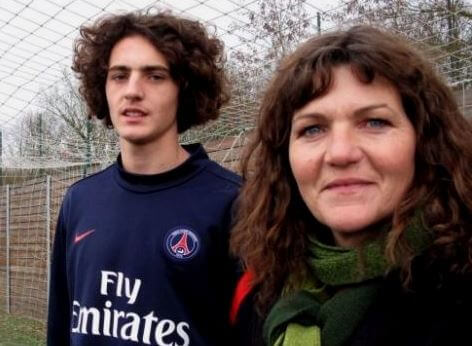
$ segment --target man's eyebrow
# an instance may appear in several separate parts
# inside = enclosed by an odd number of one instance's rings
[[[140,66],[138,69],[144,72],[162,71],[168,73],[170,72],[168,67],[161,65],[143,65],[145,66]],[[128,66],[124,65],[114,65],[110,67],[109,66],[108,71],[128,71],[132,70],[132,68]]]
[[[123,65],[114,65],[109,67],[108,66],[108,71],[128,71],[131,69],[127,66]]]
[[[140,68],[140,70],[147,72],[160,71],[168,73],[171,72],[168,70],[170,69],[165,66],[161,65],[146,65]]]

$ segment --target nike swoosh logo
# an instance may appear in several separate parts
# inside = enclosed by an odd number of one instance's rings
[[[74,244],[76,244],[92,233],[95,232],[95,229],[90,229],[92,230],[89,230],[79,234],[79,233],[76,234],[74,240]]]

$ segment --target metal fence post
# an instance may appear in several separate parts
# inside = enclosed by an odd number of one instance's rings
[[[46,178],[46,204],[45,202],[46,208],[46,237],[47,259],[47,289],[46,306],[49,306],[49,300],[50,278],[51,248],[51,231],[50,227],[51,223],[51,177],[49,174]]]
[[[466,115],[466,96],[465,83],[462,83],[462,111],[463,115]]]
[[[10,186],[6,184],[6,309],[7,313],[11,313],[10,304],[10,298],[11,300],[10,293]]]

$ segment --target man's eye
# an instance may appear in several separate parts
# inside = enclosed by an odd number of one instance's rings
[[[161,80],[165,78],[163,75],[157,74],[152,74],[148,77],[152,80],[155,81]]]
[[[115,73],[117,74],[112,74],[110,77],[111,80],[115,80],[117,81],[124,80],[126,78],[126,74],[120,73]]]

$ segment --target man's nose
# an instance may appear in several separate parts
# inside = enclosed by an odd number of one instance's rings
[[[144,90],[143,88],[141,79],[136,75],[131,75],[128,80],[128,82],[126,86],[125,97],[126,99],[133,100],[138,100],[143,98],[144,96]]]

